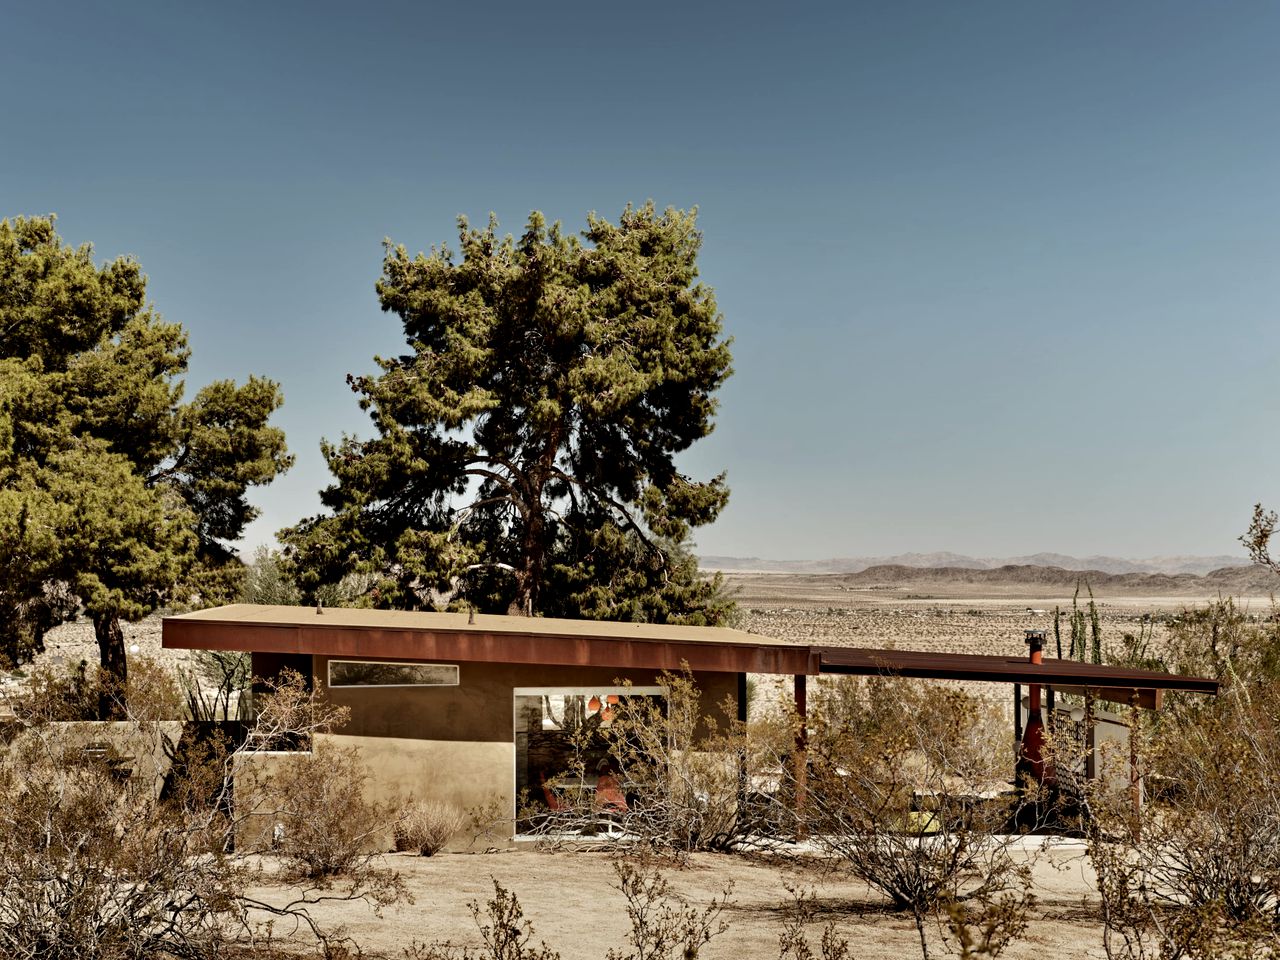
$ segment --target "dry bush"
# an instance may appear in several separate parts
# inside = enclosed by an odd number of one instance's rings
[[[170,720],[183,718],[186,714],[184,697],[176,677],[162,662],[146,657],[137,656],[130,659],[125,700],[129,717],[142,720]]]
[[[1097,876],[1104,924],[1104,946],[1110,958],[1178,957],[1219,958],[1276,956],[1280,949],[1280,696],[1273,687],[1259,686],[1246,698],[1243,687],[1228,688],[1218,701],[1183,715],[1166,717],[1156,737],[1140,726],[1133,730],[1141,770],[1160,770],[1165,780],[1165,798],[1134,811],[1124,799],[1098,790],[1090,795],[1089,854]]]
[[[146,657],[130,658],[128,676],[123,696],[118,688],[118,681],[95,664],[84,661],[60,671],[44,664],[32,669],[25,692],[9,698],[14,714],[29,723],[100,720],[102,702],[118,705],[120,715],[135,720],[151,721],[181,719],[185,713],[182,694],[175,678],[162,663]]]
[[[1109,957],[1260,957],[1280,954],[1280,666],[1280,622],[1250,618],[1229,599],[1183,612],[1172,625],[1164,662],[1177,672],[1215,676],[1224,684],[1218,698],[1172,694],[1160,716],[1133,713],[1131,731],[1139,771],[1158,788],[1138,812],[1125,797],[1109,793],[1099,784],[1087,785],[1089,854],[1097,876],[1104,926],[1104,946]]]
[[[524,919],[522,909],[515,894],[506,890],[495,880],[494,885],[494,897],[487,902],[484,914],[476,902],[470,904],[471,913],[479,931],[484,948],[481,955],[489,960],[559,960],[559,954],[551,950],[542,942],[535,948],[529,945],[534,932],[532,923]]]
[[[1009,892],[982,902],[953,902],[945,905],[944,933],[954,954],[964,960],[976,960],[983,957],[993,960],[1003,954],[1006,948],[1025,934],[1030,918],[1030,912],[1033,902],[1031,894],[1025,889],[1019,892]]]
[[[469,849],[481,841],[505,843],[511,836],[515,828],[510,807],[505,797],[495,794],[484,800],[467,807],[464,812],[464,826],[468,834],[466,845]]]
[[[332,706],[319,695],[307,690],[302,678],[287,670],[287,680],[259,703],[259,715],[236,761],[236,804],[240,822],[237,838],[242,847],[277,852],[292,875],[326,882],[331,877],[352,873],[370,875],[374,854],[390,821],[387,809],[365,799],[364,786],[370,775],[356,748],[336,746],[322,736],[346,724],[350,710]]]
[[[1184,609],[1170,626],[1168,647],[1165,657],[1169,669],[1175,672],[1212,676],[1247,699],[1251,690],[1280,679],[1280,618],[1274,605],[1269,616],[1261,620],[1251,617],[1229,597],[1198,608]],[[1172,706],[1185,709],[1208,703],[1203,697],[1183,696],[1174,698]]]
[[[394,827],[394,838],[397,851],[415,851],[423,856],[431,856],[443,849],[450,839],[464,829],[469,823],[469,816],[455,804],[436,800],[410,802],[402,811]]]
[[[271,881],[254,850],[235,847],[234,840],[252,811],[233,803],[231,773],[252,746],[207,745],[202,762],[188,762],[177,780],[129,775],[129,767],[158,756],[174,756],[169,724],[135,721],[112,725],[115,736],[110,750],[85,750],[82,726],[54,722],[29,725],[0,750],[0,955],[8,960],[135,960],[157,956],[210,958],[227,955],[235,945],[270,945],[280,919],[310,931],[322,945],[334,940],[316,924],[309,910],[325,899],[367,899],[377,907],[403,895],[397,879],[366,864],[345,877],[342,886],[300,885],[271,902],[248,892]],[[294,679],[264,701],[264,714],[272,736],[309,737],[319,729],[315,722],[333,717]]]
[[[730,928],[721,916],[728,905],[733,886],[730,880],[718,898],[714,897],[701,909],[676,900],[671,894],[665,877],[653,863],[643,858],[635,862],[615,861],[614,866],[618,889],[626,901],[630,929],[625,950],[609,949],[605,960],[672,960],[677,954],[685,960],[696,960],[702,947]]]
[[[658,867],[646,858],[635,863],[615,862],[616,886],[625,899],[630,926],[625,948],[608,950],[605,960],[691,960],[696,960],[702,947],[729,928],[720,917],[728,905],[732,883],[704,907],[691,906],[674,897]],[[494,896],[482,907],[473,901],[469,906],[483,945],[478,950],[447,943],[424,944],[415,942],[402,952],[406,960],[559,960],[559,954],[544,943],[532,947],[533,924],[525,918],[517,897],[494,879]],[[827,960],[846,960],[842,956]]]
[[[886,895],[894,907],[913,916],[924,958],[930,955],[928,929],[956,905],[1014,924],[1030,910],[1029,867],[1012,856],[1017,836],[1006,832],[1013,811],[1010,798],[999,794],[1007,775],[1007,732],[993,708],[953,689],[886,677],[847,679],[819,690],[810,719],[806,781],[796,784],[797,805],[813,839],[844,870]],[[1009,892],[1020,896],[1018,910],[1002,913],[994,909]]]
[[[345,874],[368,864],[386,830],[389,815],[386,808],[365,799],[368,770],[355,747],[342,748],[325,741],[317,741],[310,752],[291,754],[273,766],[267,781],[259,791],[270,796],[274,806],[273,847],[294,875],[309,878],[324,878]]]
[[[815,896],[812,891],[806,891],[789,885],[785,887],[792,900],[783,916],[782,927],[779,936],[779,960],[849,960],[850,949],[847,939],[839,937],[834,921],[829,921],[824,925],[819,943],[819,949],[816,953],[808,941],[806,929],[812,922],[815,909]]]
[[[518,899],[514,893],[507,890],[495,878],[493,882],[494,896],[482,908],[474,900],[468,905],[484,946],[478,950],[447,943],[413,943],[403,950],[404,960],[559,960],[559,955],[542,942],[536,947],[531,946],[534,929],[532,923],[525,918]]]
[[[41,723],[96,719],[98,710],[97,665],[92,667],[84,660],[62,672],[46,664],[40,664],[31,669],[25,688],[21,692],[7,695],[7,701],[14,714],[25,723]]]

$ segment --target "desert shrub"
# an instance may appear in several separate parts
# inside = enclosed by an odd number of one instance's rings
[[[733,887],[732,880],[727,884],[718,898],[714,897],[701,909],[677,900],[671,895],[666,878],[653,862],[642,858],[636,861],[615,860],[616,886],[626,901],[630,930],[626,939],[627,949],[609,949],[605,960],[672,960],[677,954],[685,960],[696,960],[702,947],[730,928],[721,916],[728,906]]]
[[[536,949],[529,945],[534,932],[533,924],[524,918],[522,909],[515,894],[506,890],[495,879],[494,884],[494,897],[488,901],[483,914],[478,904],[473,901],[469,906],[484,945],[482,955],[487,960],[559,960],[559,954],[551,950],[542,942]]]
[[[618,861],[614,866],[617,882],[614,888],[623,894],[630,926],[625,948],[610,948],[605,960],[697,960],[701,948],[729,928],[721,916],[729,904],[732,883],[702,908],[682,902],[671,894],[664,876],[652,859],[633,862]],[[413,943],[402,952],[406,960],[559,960],[559,954],[542,942],[532,947],[534,925],[525,918],[517,896],[494,879],[494,896],[482,907],[474,900],[469,906],[483,946],[478,950],[447,943]],[[825,960],[845,960],[842,956]]]
[[[1169,639],[1166,662],[1173,672],[1207,675],[1218,679],[1235,691],[1247,697],[1254,688],[1280,680],[1280,624],[1273,616],[1262,622],[1253,621],[1231,598],[1216,600],[1204,607],[1184,609],[1169,627]],[[1203,698],[1182,697],[1176,703],[1204,704]]]
[[[367,867],[389,820],[387,809],[366,799],[365,788],[369,772],[355,747],[338,747],[323,739],[315,741],[311,751],[295,753],[275,764],[262,791],[269,795],[275,811],[267,819],[273,821],[273,841],[277,853],[296,876],[318,879],[347,874]]]
[[[1275,681],[1280,677],[1280,623],[1251,619],[1230,598],[1185,610],[1169,624],[1169,642],[1161,653],[1163,664],[1175,672],[1215,676],[1223,685],[1218,697],[1172,693],[1160,715],[1132,714],[1130,731],[1138,767],[1148,784],[1159,784],[1140,809],[1096,784],[1087,785],[1089,853],[1097,878],[1104,923],[1104,946],[1109,957],[1187,956],[1198,957],[1272,956],[1280,952],[1280,698]]]
[[[32,723],[0,749],[0,957],[30,960],[137,960],[157,956],[197,958],[231,955],[235,946],[270,946],[279,920],[284,928],[309,930],[321,944],[333,943],[332,935],[317,925],[309,910],[322,899],[365,898],[377,908],[404,895],[397,877],[368,865],[346,873],[341,886],[306,884],[293,888],[283,900],[265,900],[250,893],[268,881],[262,859],[234,842],[256,808],[232,803],[230,773],[252,746],[211,745],[200,762],[185,763],[180,783],[164,783],[161,778],[132,775],[126,763],[173,755],[172,725],[136,721],[113,724],[117,740],[110,751],[85,750],[84,724]],[[309,737],[335,716],[294,678],[262,701],[270,736]],[[340,771],[318,770],[321,776],[340,776]]]
[[[25,689],[20,693],[9,695],[9,703],[15,715],[28,723],[42,723],[77,720],[96,719],[98,707],[97,666],[82,660],[76,665],[60,671],[46,664],[39,664],[30,670]]]
[[[839,936],[833,920],[824,925],[819,942],[819,950],[815,952],[808,940],[806,929],[812,923],[815,910],[815,894],[811,891],[807,891],[788,885],[786,888],[791,900],[782,916],[782,928],[779,935],[779,960],[849,960],[850,950],[848,940]]]
[[[995,959],[1003,954],[1006,948],[1023,936],[1027,928],[1035,899],[1027,889],[1019,891],[1010,891],[996,897],[977,902],[950,902],[945,905],[943,928],[953,953],[962,960]]]
[[[130,657],[126,687],[122,696],[113,678],[96,665],[83,661],[62,670],[42,664],[31,671],[26,690],[11,699],[14,713],[28,722],[82,721],[99,719],[103,701],[120,705],[119,715],[135,720],[161,720],[181,718],[184,713],[183,698],[175,677],[163,664],[149,657]]]
[[[177,679],[172,671],[161,662],[147,657],[137,656],[129,659],[126,699],[128,716],[133,719],[146,720],[169,720],[182,718],[185,713],[184,698]]]
[[[464,812],[464,828],[467,834],[467,847],[473,846],[480,841],[505,842],[511,835],[515,826],[507,798],[497,794],[491,794],[488,798],[467,807]],[[528,806],[527,802],[521,805]]]
[[[930,956],[929,929],[957,904],[989,913],[1005,894],[1026,889],[1030,868],[1013,857],[1015,837],[1005,832],[1012,813],[1009,799],[1000,796],[1008,765],[1002,749],[1008,738],[1004,722],[993,708],[957,690],[887,677],[847,678],[819,689],[810,718],[806,780],[797,783],[797,805],[812,837],[841,868],[887,896],[895,908],[912,915],[925,959]]]
[[[1159,770],[1167,784],[1165,802],[1150,802],[1136,810],[1123,798],[1096,788],[1089,796],[1091,811],[1088,851],[1096,875],[1104,922],[1104,946],[1109,957],[1188,956],[1201,958],[1275,956],[1280,949],[1280,696],[1273,687],[1259,686],[1247,695],[1242,686],[1228,686],[1218,700],[1193,711],[1167,716],[1154,737],[1151,724],[1134,724],[1135,749],[1141,771]]]
[[[482,907],[474,900],[468,905],[484,946],[478,950],[447,943],[413,943],[403,950],[404,960],[559,960],[559,954],[542,943],[535,947],[531,946],[534,929],[532,923],[524,917],[522,908],[516,895],[506,889],[495,878],[493,882],[494,896]]]
[[[412,801],[402,811],[394,826],[395,849],[403,851],[415,851],[423,856],[431,856],[443,849],[449,840],[467,826],[469,819],[468,815],[454,804],[438,800]]]

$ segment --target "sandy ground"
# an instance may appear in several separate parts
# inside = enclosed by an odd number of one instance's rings
[[[411,941],[481,945],[468,905],[491,898],[495,879],[516,895],[534,928],[534,941],[543,940],[566,960],[603,960],[609,948],[625,949],[628,928],[624,899],[616,889],[611,857],[598,853],[547,853],[524,849],[486,854],[441,854],[429,859],[403,854],[386,856],[385,865],[401,872],[416,902],[389,908],[380,919],[361,903],[333,905],[316,912],[325,924],[342,924],[364,950],[397,957]],[[731,906],[723,915],[730,929],[706,946],[701,957],[764,960],[777,957],[782,912],[790,901],[786,883],[814,890],[819,911],[809,934],[815,949],[824,923],[834,921],[841,936],[849,940],[851,960],[879,960],[920,955],[917,934],[911,919],[888,911],[882,898],[857,882],[798,863],[756,857],[703,854],[694,856],[690,866],[665,871],[672,893],[690,905],[702,907],[732,882]],[[1004,955],[1017,960],[1047,956],[1103,957],[1090,874],[1079,843],[1058,840],[1045,851],[1036,839],[1020,855],[1034,857],[1035,913],[1026,935]]]

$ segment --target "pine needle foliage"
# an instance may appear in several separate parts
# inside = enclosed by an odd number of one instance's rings
[[[94,622],[102,666],[118,688],[125,689],[126,669],[121,621],[139,619],[165,603],[217,601],[233,595],[242,567],[231,546],[257,512],[245,498],[249,486],[267,483],[291,464],[282,432],[266,423],[282,400],[276,383],[263,378],[213,382],[186,402],[182,400],[189,350],[183,326],[163,320],[146,300],[146,279],[138,263],[127,257],[96,265],[91,246],[71,247],[56,234],[52,216],[0,220],[0,663],[24,662],[40,651],[46,630],[83,610]]]
[[[729,613],[718,581],[701,578],[686,545],[692,529],[715,520],[729,497],[723,475],[700,481],[681,473],[675,458],[712,430],[716,390],[730,373],[730,353],[712,291],[698,282],[696,213],[650,205],[625,209],[616,224],[592,213],[580,238],[532,213],[521,237],[500,236],[494,217],[482,231],[459,219],[459,255],[444,246],[416,256],[388,242],[378,293],[383,309],[400,317],[409,349],[401,356],[376,358],[380,373],[347,378],[378,433],[368,440],[347,436],[322,448],[336,482],[321,494],[329,513],[309,519],[282,534],[308,600],[330,585],[362,577],[358,604],[397,608],[436,608],[464,603],[485,612],[719,624]]]

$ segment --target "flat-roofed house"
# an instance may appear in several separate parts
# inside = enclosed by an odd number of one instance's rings
[[[1050,659],[1031,664],[1027,659],[797,644],[733,629],[470,614],[276,606],[232,605],[165,618],[162,644],[167,648],[250,651],[255,677],[270,678],[288,666],[302,674],[335,704],[350,707],[350,722],[334,739],[360,748],[378,798],[440,798],[466,808],[496,803],[513,816],[519,791],[540,792],[547,777],[563,771],[563,729],[567,714],[606,711],[612,697],[662,695],[660,673],[689,669],[707,707],[736,698],[739,717],[745,717],[747,674],[793,676],[797,707],[804,712],[807,677],[822,674],[892,674],[930,679],[974,680],[1087,690],[1100,697],[1155,709],[1166,688],[1216,693],[1217,681]]]

